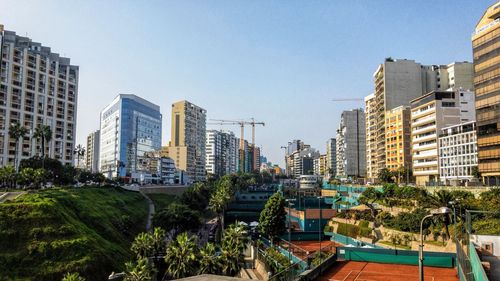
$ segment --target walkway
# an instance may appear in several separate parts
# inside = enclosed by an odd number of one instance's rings
[[[13,200],[19,197],[20,196],[25,194],[27,192],[21,191],[23,192],[6,192],[2,194],[0,194],[0,203],[1,203],[5,202],[9,200]]]
[[[129,186],[119,186],[123,189],[134,192],[139,192],[148,202],[149,208],[147,221],[146,226],[146,231],[150,231],[152,223],[152,219],[155,212],[155,207],[153,202],[145,193],[140,190],[138,186],[133,186],[135,187]]]
[[[146,225],[146,231],[148,231],[149,232],[151,230],[152,222],[153,217],[155,213],[155,207],[153,201],[144,193],[140,191],[139,193],[148,201],[149,207],[148,217]]]

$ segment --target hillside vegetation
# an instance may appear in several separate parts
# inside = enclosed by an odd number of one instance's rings
[[[124,262],[131,257],[130,245],[137,233],[144,230],[147,213],[147,202],[140,194],[113,188],[83,188],[81,189],[52,189],[24,195],[14,201],[0,204],[0,280],[60,280],[65,272],[78,272],[89,280],[106,280],[111,271],[118,271],[124,269]]]

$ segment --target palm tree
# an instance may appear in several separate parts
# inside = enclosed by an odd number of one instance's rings
[[[249,241],[245,228],[241,225],[237,224],[233,224],[228,227],[225,231],[222,243],[222,271],[225,275],[230,276],[234,276],[239,273],[244,263],[244,255],[243,253],[246,248]]]
[[[63,281],[84,281],[86,280],[77,273],[78,272],[73,273],[69,273],[69,272],[65,274],[62,280]]]
[[[215,245],[212,243],[206,243],[200,250],[200,256],[199,260],[200,264],[199,274],[218,274],[220,271],[222,265],[221,264],[220,258],[221,257],[217,256],[216,249]]]
[[[126,274],[124,280],[127,281],[144,281],[153,280],[154,271],[152,267],[150,265],[147,258],[142,258],[138,259],[137,264],[131,263],[133,262],[126,263]]]
[[[14,164],[16,172],[18,171],[18,152],[19,140],[20,138],[24,138],[27,134],[28,133],[28,129],[16,122],[17,123],[12,123],[9,127],[9,136],[15,140],[15,147]]]
[[[449,207],[450,203],[451,202],[455,200],[454,194],[449,191],[445,190],[440,190],[435,193],[436,194],[430,195],[430,203],[433,207],[437,208],[444,207]],[[445,230],[447,237],[450,237],[449,228],[449,224],[451,224],[451,220],[449,215],[444,215],[446,216],[440,216],[435,219],[440,221],[444,224]]]
[[[228,200],[228,195],[224,192],[225,191],[220,189],[213,193],[212,195],[209,202],[209,208],[217,214],[218,222],[221,227],[222,230],[224,230],[223,215],[224,210],[229,199]]]
[[[177,236],[177,238],[169,243],[165,257],[165,261],[167,265],[167,273],[173,278],[177,279],[185,277],[190,276],[196,273],[197,264],[198,260],[196,238],[193,236],[189,237],[186,231]]]
[[[45,156],[45,144],[48,144],[52,139],[52,131],[50,126],[46,125],[41,125],[36,128],[34,133],[33,136],[34,137],[41,140],[41,157],[44,158]]]
[[[12,166],[9,165],[7,166],[2,167],[2,173],[4,178],[4,182],[6,185],[6,187],[11,187],[15,186],[17,178],[17,174],[15,168]]]
[[[165,247],[166,231],[159,227],[154,228],[154,229],[152,234],[150,234],[153,247],[153,251],[154,255],[159,255],[164,253],[165,251]]]
[[[151,257],[153,255],[154,245],[154,241],[152,237],[149,233],[139,233],[135,238],[132,244],[131,249],[136,255],[138,259]]]
[[[80,163],[80,157],[86,156],[85,155],[85,149],[80,143],[74,150],[74,154],[77,155],[77,166],[81,166],[79,165]]]

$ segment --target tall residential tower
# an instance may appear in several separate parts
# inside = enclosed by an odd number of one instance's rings
[[[17,150],[17,161],[38,155],[43,155],[60,160],[64,164],[73,164],[73,153],[75,144],[79,67],[71,64],[70,59],[53,52],[49,48],[26,37],[19,36],[14,32],[5,30],[0,24],[0,162],[0,166],[14,165],[14,155]],[[32,139],[32,134],[36,128],[42,125],[50,126],[52,133],[52,140],[45,146],[45,150],[42,154],[41,141]],[[31,132],[20,141],[16,151],[15,145],[16,141],[8,136],[9,125],[14,123],[19,123]]]
[[[499,2],[489,7],[477,24],[472,40],[474,67],[474,84],[476,96],[477,124],[477,138],[479,170],[486,185],[500,185],[500,74],[500,46],[499,42],[500,32],[500,3]]]
[[[188,182],[201,181],[205,180],[206,174],[206,110],[191,103],[184,100],[172,104],[172,111],[171,140],[167,149],[168,156],[172,158],[175,162],[176,168],[185,171],[187,176],[189,177]]]

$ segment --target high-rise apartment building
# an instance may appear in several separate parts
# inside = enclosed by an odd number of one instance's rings
[[[365,121],[365,116],[362,109],[354,109],[347,111],[343,111],[341,117],[340,125],[336,135],[337,161],[337,175],[344,177],[366,177],[366,144]]]
[[[99,152],[100,134],[100,130],[96,130],[88,135],[87,138],[87,142],[85,160],[85,168],[89,171],[94,173],[99,171]]]
[[[206,169],[207,173],[219,176],[238,172],[239,154],[239,139],[235,137],[234,132],[229,132],[213,130],[207,130],[206,135]]]
[[[377,177],[378,171],[379,169],[377,163],[377,145],[376,141],[377,129],[377,119],[375,98],[375,94],[370,94],[364,98],[365,104],[365,117],[366,139],[366,159],[367,179],[372,182],[375,182]]]
[[[313,160],[314,170],[314,174],[320,176],[324,176],[327,174],[326,167],[327,159],[327,155],[325,154],[321,155],[319,156],[321,157],[316,158]]]
[[[443,128],[475,120],[474,92],[461,90],[455,91],[434,91],[416,99],[411,102],[411,126],[413,174],[415,176],[417,185],[434,185],[440,183],[439,174],[438,149],[438,136]]]
[[[335,138],[331,138],[327,141],[326,152],[326,161],[325,174],[329,177],[327,178],[334,177],[335,177],[337,172],[336,167],[337,169],[336,158],[336,140]]]
[[[50,126],[52,133],[52,140],[46,144],[44,155],[59,160],[64,164],[73,164],[76,128],[79,67],[71,64],[69,59],[52,52],[50,48],[33,41],[29,38],[17,35],[12,31],[4,30],[3,25],[0,25],[0,160],[0,166],[9,165],[14,165],[15,140],[9,137],[8,131],[11,123],[18,123],[32,132],[38,127],[42,125]],[[41,140],[32,140],[32,135],[28,134],[20,140],[17,152],[17,161],[42,154]]]
[[[147,153],[161,149],[161,125],[162,117],[159,106],[152,103],[135,95],[129,94],[119,94],[110,104],[101,111],[100,118],[99,171],[109,178],[118,176],[123,177],[131,177],[132,173],[144,171],[149,171]]]
[[[172,113],[171,140],[167,149],[169,157],[173,158],[177,168],[186,172],[190,182],[197,181],[204,181],[206,174],[205,160],[206,154],[206,110],[187,101],[182,101],[172,104]]]
[[[385,141],[386,145],[386,160],[385,167],[391,171],[397,171],[400,167],[411,168],[411,127],[410,129],[411,115],[410,106],[400,106],[386,112],[385,119],[386,129],[385,127],[386,137]]]
[[[477,124],[477,131],[478,137],[477,141],[478,149],[479,171],[486,185],[500,185],[500,75],[500,65],[498,62],[500,59],[500,45],[498,42],[500,35],[500,3],[498,2],[488,8],[479,21],[472,37],[473,56],[474,64],[474,84],[476,96]]]
[[[385,120],[386,122],[385,113],[388,111],[400,106],[410,106],[410,101],[432,91],[437,90],[457,89],[461,88],[466,89],[472,89],[472,64],[468,62],[458,62],[447,65],[439,65],[425,66],[412,60],[395,60],[388,58],[384,63],[380,64],[374,74],[374,78],[375,90],[374,94],[365,98],[365,104],[367,112],[368,131],[367,132],[367,149],[368,161],[367,165],[368,176],[370,180],[376,180],[381,169],[386,167]]]
[[[320,153],[315,149],[308,146],[300,151],[296,151],[292,154],[293,158],[293,177],[298,178],[302,175],[310,175],[314,173],[314,160],[320,157]]]
[[[477,157],[477,138],[476,123],[472,121],[443,128],[440,133],[438,146],[439,148],[439,170],[440,180],[446,184],[448,184],[456,186],[466,182],[470,182],[474,178],[473,171],[478,166]]]

